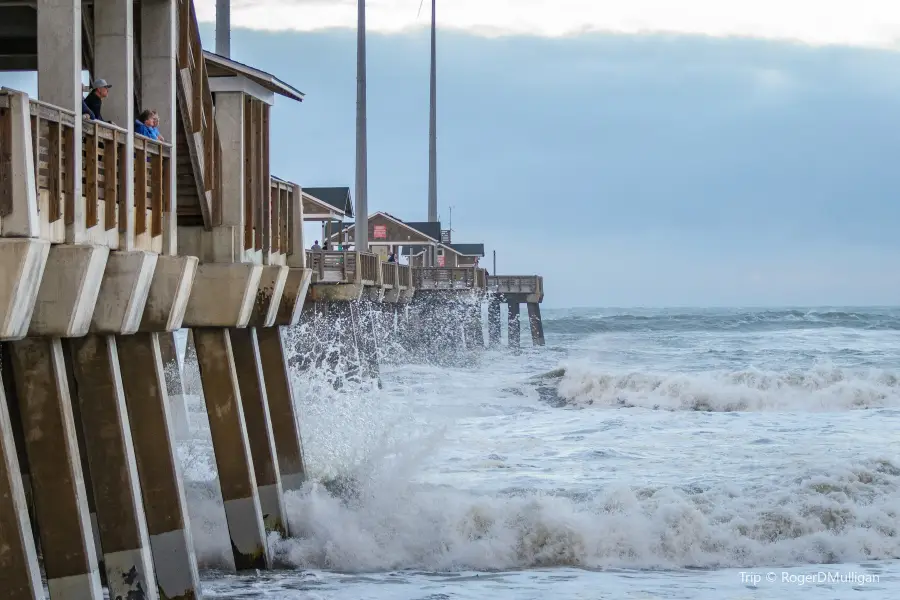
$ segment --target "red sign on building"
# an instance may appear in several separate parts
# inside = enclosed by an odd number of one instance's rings
[[[445,257],[443,256],[438,256],[437,259],[437,263],[439,267],[444,267],[445,263]]]
[[[373,239],[386,239],[387,235],[386,226],[384,225],[374,225]]]

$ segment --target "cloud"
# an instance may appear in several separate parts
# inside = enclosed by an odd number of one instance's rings
[[[900,49],[900,3],[896,0],[627,0],[452,0],[438,2],[439,27],[466,31],[484,36],[523,35],[558,37],[593,32],[632,34],[660,33],[788,40],[814,45],[837,45]],[[310,31],[333,28],[354,28],[357,21],[356,0],[232,0],[232,22],[234,26],[260,30]],[[367,0],[367,27],[374,32],[395,33],[426,26],[430,19],[429,0],[417,19],[420,0]],[[198,15],[201,20],[211,22],[215,19],[215,0],[198,0]]]

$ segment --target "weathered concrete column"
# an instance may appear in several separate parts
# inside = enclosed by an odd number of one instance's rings
[[[501,339],[501,321],[500,298],[497,294],[490,297],[488,308],[488,321],[489,343],[489,347],[493,348],[499,346]]]
[[[200,370],[220,484],[236,568],[238,571],[269,568],[270,560],[244,415],[241,400],[233,351],[228,330],[223,328],[194,328],[193,333]]]
[[[375,340],[375,330],[370,305],[357,302],[350,302],[350,308],[351,320],[362,370],[367,377],[379,378],[379,368],[377,352],[377,346]]]
[[[540,310],[540,305],[537,303],[528,302],[527,307],[533,344],[535,346],[544,346],[545,342],[541,315]]]
[[[520,325],[519,321],[520,315],[520,306],[518,301],[508,301],[508,344],[510,348],[518,349],[520,346]]]
[[[40,234],[40,223],[38,215],[38,200],[34,166],[34,144],[39,142],[32,140],[29,96],[25,93],[5,91],[1,94],[8,103],[8,108],[3,119],[6,129],[3,143],[5,147],[0,152],[0,160],[7,171],[6,177],[0,184],[0,196],[4,197],[0,218],[0,235],[5,237],[28,238],[37,238]]]
[[[170,164],[177,165],[176,122],[176,48],[177,24],[175,0],[144,0],[140,3],[141,17],[141,37],[140,41],[141,63],[141,96],[145,109],[155,110],[159,116],[159,131],[165,141],[171,143]],[[171,177],[169,183],[171,187],[167,196],[170,205],[164,208],[163,221],[163,254],[174,255],[177,251],[177,244],[176,177]]]
[[[159,338],[170,334],[139,333],[134,335],[117,337],[124,393],[130,421],[132,437],[144,502],[150,545],[155,566],[156,579],[163,598],[169,600],[193,600],[200,597],[201,591],[179,463],[175,450]]]
[[[4,386],[0,384],[0,549],[0,588],[7,600],[44,600],[44,594],[23,482],[19,464],[16,438],[8,409]]]
[[[260,356],[268,399],[269,410],[283,491],[300,490],[306,479],[306,474],[299,423],[293,397],[293,389],[284,350],[281,327],[261,328],[257,331]]]
[[[74,371],[74,361],[71,354],[71,347],[68,340],[63,339],[62,345],[67,381],[72,401],[71,405],[76,434],[88,508],[95,549],[97,554],[101,583],[105,586],[107,582],[104,560],[100,536],[96,504],[94,497],[94,486],[90,476],[90,468],[81,415],[81,409],[78,397],[78,386]]]
[[[183,372],[179,363],[174,333],[168,332],[158,333],[158,344],[162,361],[166,390],[169,404],[172,429],[177,440],[184,440],[190,438],[190,423],[184,389]]]
[[[134,65],[133,0],[94,0],[94,72],[96,77],[107,80],[112,86],[103,102],[103,118],[113,122],[117,125],[128,130],[124,152],[127,157],[134,157],[134,125],[135,121],[134,106]],[[133,249],[135,226],[134,189],[134,160],[123,160],[119,166],[123,171],[120,181],[125,186],[124,197],[130,199],[125,205],[125,231],[120,231],[119,249],[128,251]]]
[[[159,598],[153,567],[128,413],[126,407],[115,336],[89,335],[68,340],[71,350],[74,372],[78,387],[77,394],[94,495],[108,587],[112,598],[142,597],[151,600]],[[145,365],[145,369],[152,369],[152,365]]]
[[[287,537],[287,520],[283,500],[283,493],[266,388],[257,337],[257,328],[249,327],[241,329],[235,328],[229,330],[240,392],[240,397],[244,415],[263,521],[267,531],[276,531],[283,537]]]
[[[82,95],[82,0],[37,0],[38,96],[40,100],[68,109],[80,116]],[[74,198],[72,219],[66,222],[66,243],[81,243],[86,241],[85,216],[85,201],[82,195],[82,181],[79,176],[68,182]],[[82,173],[82,119],[77,117],[74,121],[72,137],[75,147],[67,159],[67,172]]]
[[[61,343],[59,339],[29,338],[10,344],[16,388],[23,425],[35,499],[35,510],[39,524],[43,562],[51,598],[72,598],[91,600],[103,600],[90,522]]]

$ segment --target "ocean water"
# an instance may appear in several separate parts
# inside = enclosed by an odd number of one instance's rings
[[[193,530],[207,599],[433,600],[559,599],[894,599],[900,597],[900,308],[822,308],[773,310],[684,310],[597,309],[545,311],[546,348],[532,349],[524,326],[522,353],[499,350],[472,354],[454,366],[429,364],[386,346],[381,389],[370,382],[349,383],[338,390],[322,371],[294,373],[310,480],[303,491],[286,497],[293,539],[271,539],[277,570],[240,576],[228,573],[228,547],[202,399],[188,396],[192,434],[181,442]],[[195,369],[189,357],[185,365],[187,382],[198,395]]]

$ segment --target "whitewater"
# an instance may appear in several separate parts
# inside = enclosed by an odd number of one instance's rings
[[[190,429],[179,441],[193,535],[207,599],[576,599],[899,598],[900,589],[900,308],[828,308],[771,310],[733,309],[545,309],[546,348],[531,348],[524,325],[520,354],[503,349],[469,353],[448,363],[405,354],[401,348],[382,347],[381,383],[351,380],[338,387],[323,370],[293,372],[309,479],[303,491],[286,495],[292,539],[270,538],[277,569],[268,573],[231,575],[228,540],[196,365],[189,355],[184,362]],[[288,340],[303,338],[303,327],[288,333]]]

